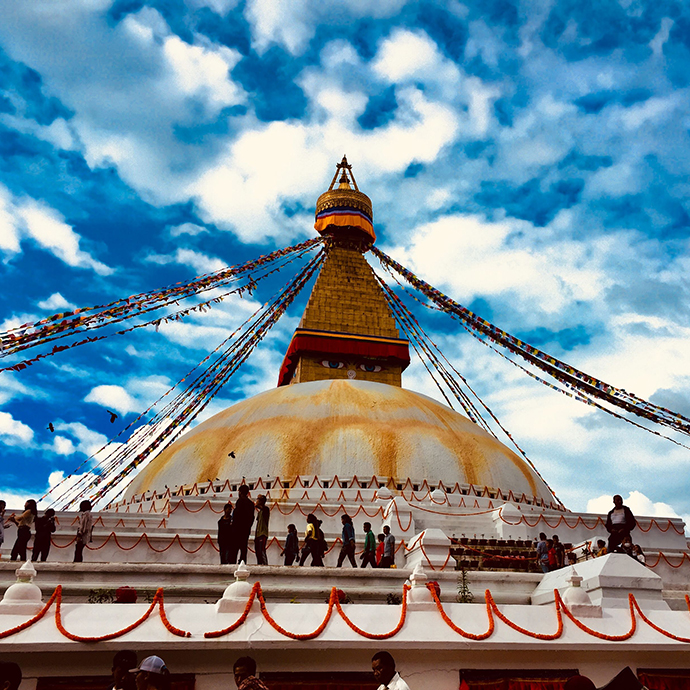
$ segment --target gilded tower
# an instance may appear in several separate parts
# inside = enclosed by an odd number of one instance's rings
[[[353,379],[374,381],[401,387],[402,371],[410,364],[408,341],[401,338],[381,288],[363,255],[375,240],[371,200],[358,189],[351,167],[345,156],[339,163],[329,189],[318,198],[316,209],[315,228],[327,241],[328,255],[320,271],[299,326],[295,331],[282,365],[278,385],[329,379]]]

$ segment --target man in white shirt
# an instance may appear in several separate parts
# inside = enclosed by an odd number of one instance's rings
[[[386,651],[381,651],[372,656],[372,670],[376,681],[380,683],[378,690],[410,690],[409,686],[400,676],[395,667],[395,661],[390,653]]]

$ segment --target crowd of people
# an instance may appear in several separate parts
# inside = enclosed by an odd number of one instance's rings
[[[593,554],[596,558],[610,553],[620,553],[625,554],[646,565],[646,558],[640,545],[633,543],[631,533],[637,526],[636,520],[631,510],[623,504],[623,498],[617,494],[613,498],[614,507],[608,512],[605,526],[609,534],[608,542],[598,538]],[[567,552],[556,534],[549,540],[544,532],[539,534],[539,540],[535,545],[538,563],[544,573],[559,569],[566,565],[574,564],[578,559],[574,551]]]
[[[162,658],[155,655],[146,657],[139,664],[136,650],[119,650],[114,656],[111,670],[112,690],[171,690],[173,678],[170,671]],[[395,660],[388,651],[378,651],[372,658],[371,664],[374,680],[380,684],[378,690],[411,690],[396,670]],[[238,690],[269,690],[268,686],[257,676],[257,663],[251,656],[237,658],[233,666],[233,677]],[[0,662],[0,690],[17,690],[22,680],[22,671],[18,664],[11,662]]]
[[[269,533],[270,512],[265,495],[260,494],[254,503],[251,499],[249,486],[241,485],[235,505],[228,501],[224,506],[222,515],[218,521],[218,545],[221,564],[233,564],[247,560],[248,545],[252,528],[255,523],[254,548],[257,565],[268,565],[267,548]],[[301,546],[296,524],[288,524],[281,555],[284,559],[283,564],[289,566],[297,564],[302,567],[311,557],[310,566],[324,567],[323,557],[329,548],[322,529],[322,522],[312,512],[307,516],[303,541]],[[375,535],[370,522],[363,522],[364,541],[360,567],[389,568],[395,567],[395,538],[388,525],[384,525],[380,534]],[[345,513],[341,517],[342,529],[340,550],[336,567],[342,567],[346,559],[356,568],[356,532],[352,518]]]
[[[17,528],[17,534],[11,553],[11,561],[26,561],[28,545],[31,539],[33,526],[33,543],[31,560],[46,562],[51,546],[51,536],[56,530],[56,517],[54,509],[49,508],[39,517],[36,501],[29,498],[25,503],[24,511],[18,516],[14,513],[6,517],[6,504],[5,500],[0,500],[0,548],[4,541],[4,530],[13,523]],[[82,562],[84,546],[91,542],[94,522],[92,514],[92,506],[89,500],[83,500],[80,504],[80,508],[75,545],[74,562]]]

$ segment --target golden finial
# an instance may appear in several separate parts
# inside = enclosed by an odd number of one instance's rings
[[[373,227],[373,213],[371,201],[368,196],[359,191],[351,166],[344,155],[340,163],[336,163],[336,170],[328,190],[321,195],[317,201],[315,229],[322,234],[327,234],[333,237],[346,235],[364,236],[365,242],[370,243],[376,239]],[[334,186],[338,181],[338,188]]]

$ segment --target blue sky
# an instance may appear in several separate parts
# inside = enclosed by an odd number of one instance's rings
[[[99,304],[233,264],[312,236],[314,202],[331,179],[334,164],[346,152],[362,189],[373,199],[379,246],[435,286],[497,325],[591,374],[689,416],[690,316],[688,289],[690,210],[690,8],[682,1],[488,0],[438,2],[301,0],[63,0],[47,3],[6,0],[0,30],[0,318],[1,330],[75,306]],[[232,300],[183,324],[79,348],[15,374],[0,373],[0,494],[14,500],[43,493],[50,482],[71,471],[210,351],[259,302]],[[526,378],[439,315],[425,317],[425,326],[512,432],[569,508],[605,508],[612,493],[627,495],[638,512],[690,515],[690,452],[569,400]],[[301,312],[298,304],[212,405],[207,414],[274,385],[280,360]],[[420,365],[410,367],[404,386],[439,397]],[[106,408],[121,414],[112,426]]]

